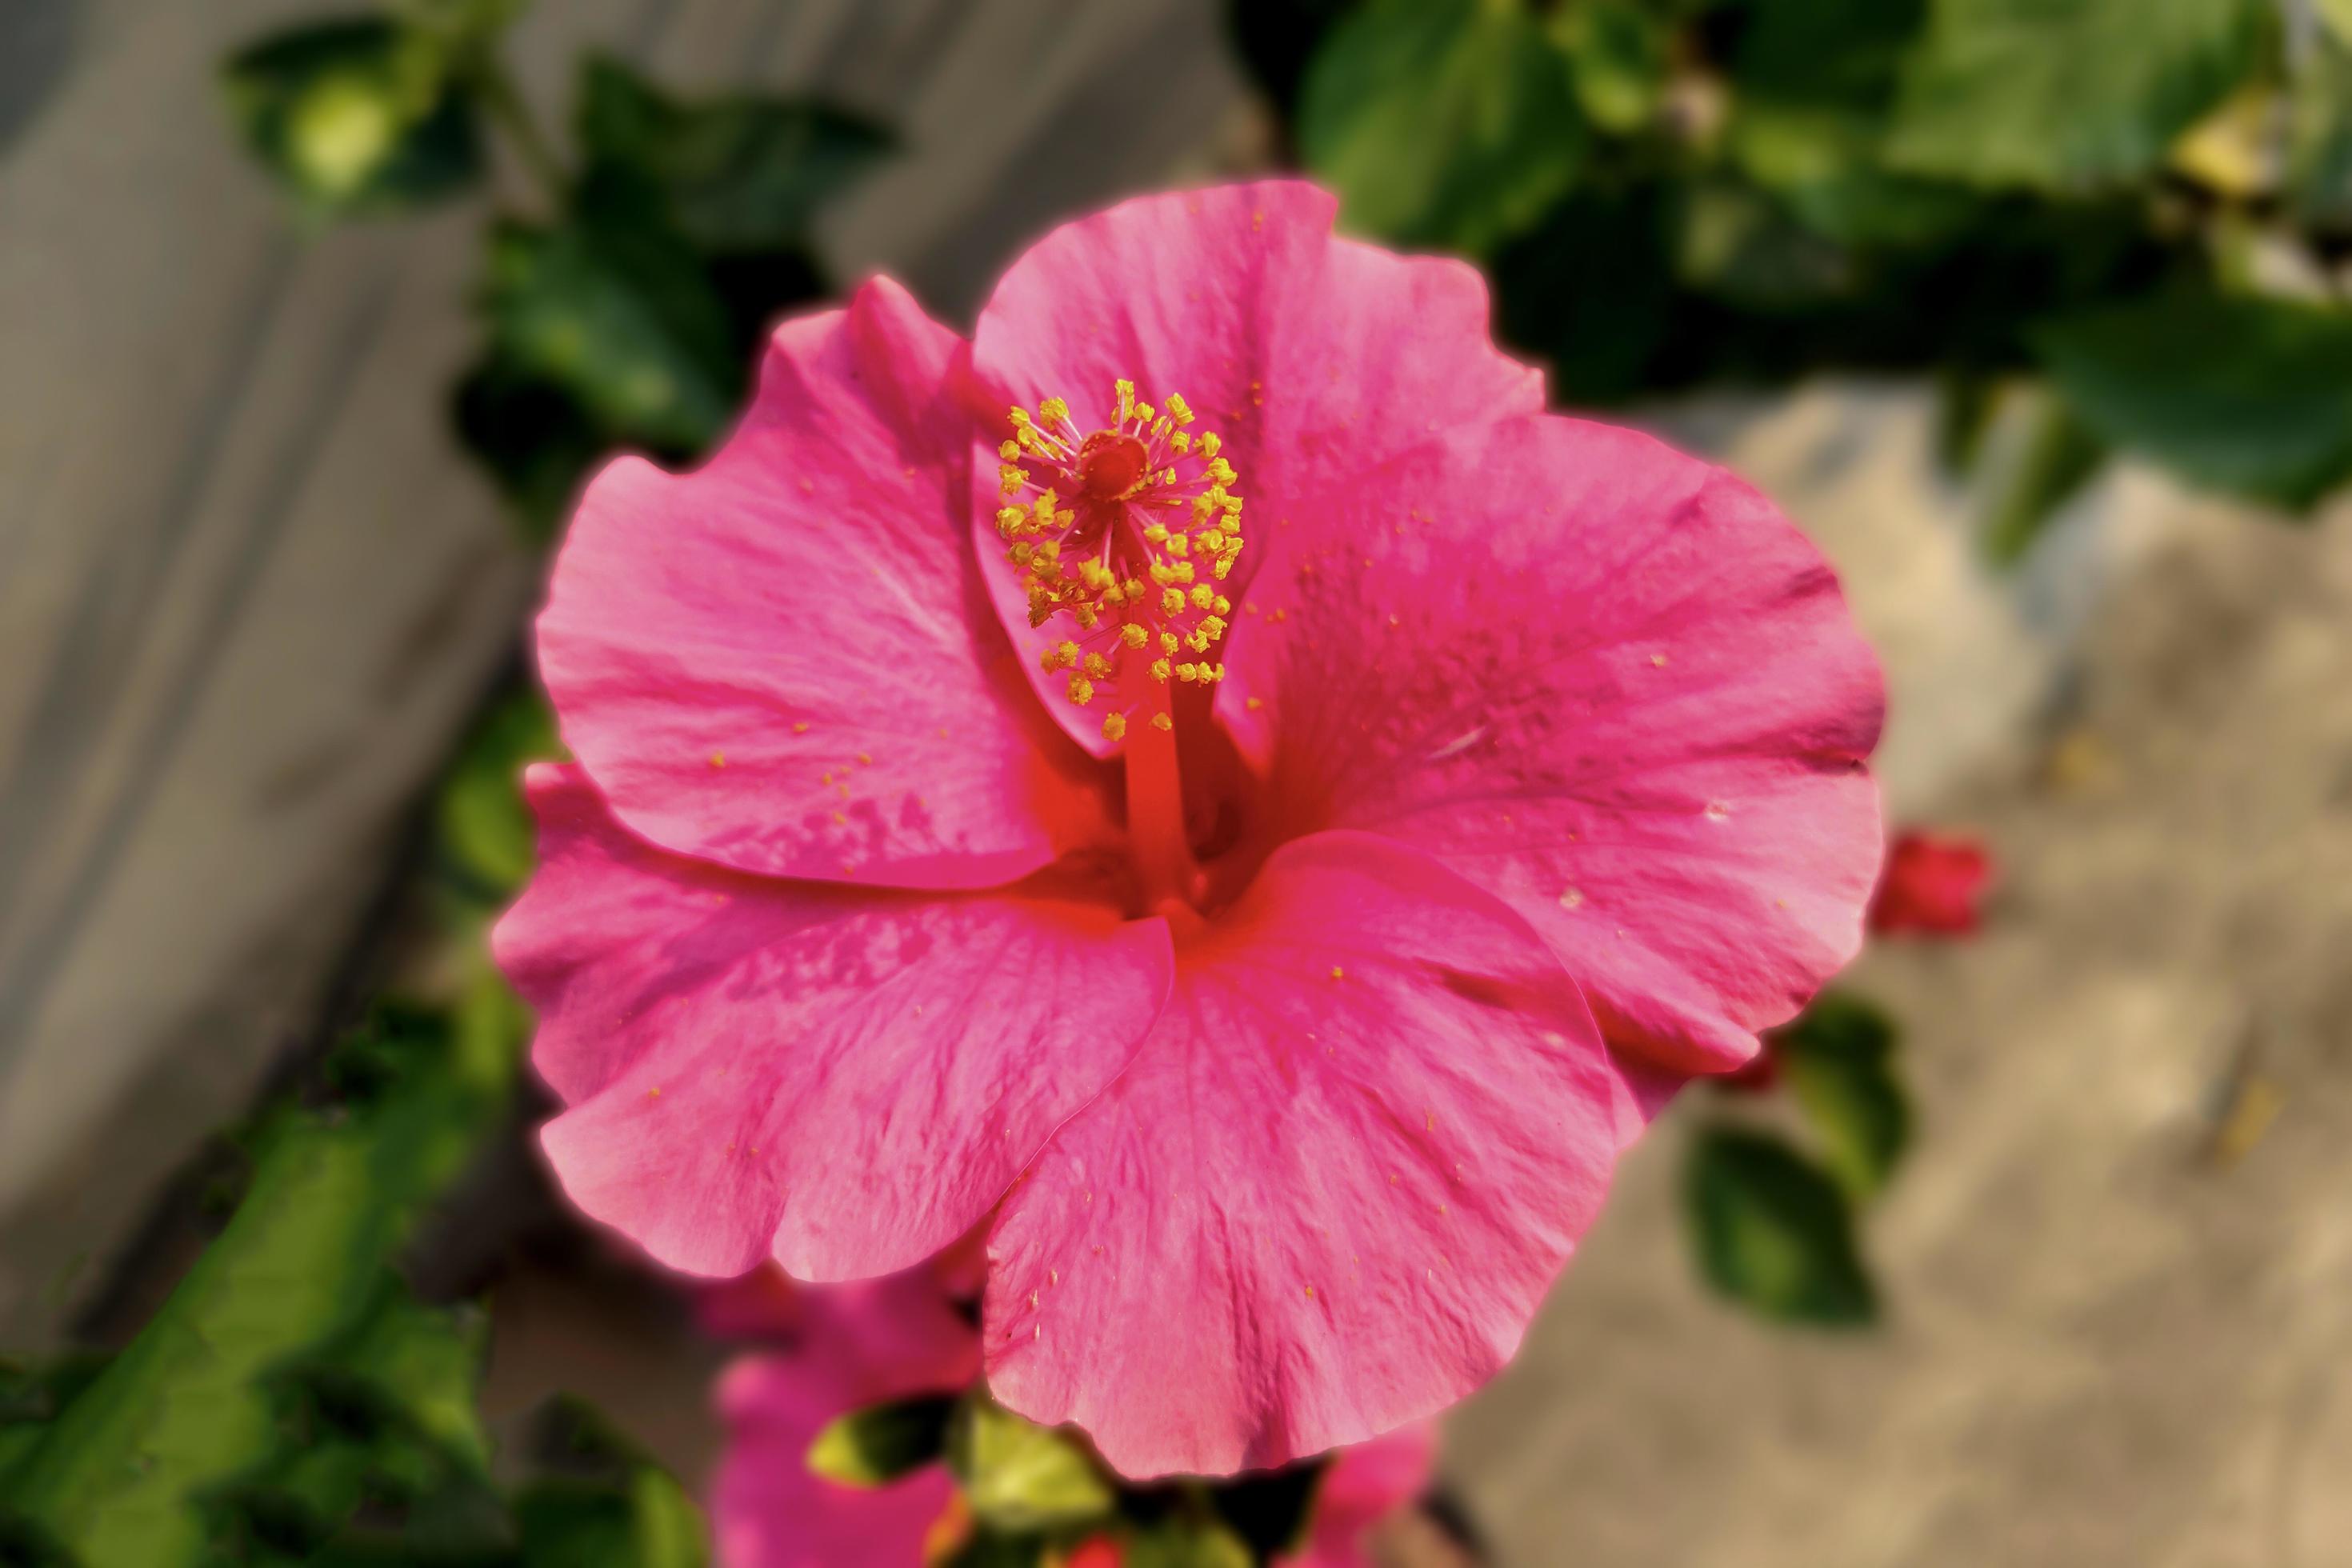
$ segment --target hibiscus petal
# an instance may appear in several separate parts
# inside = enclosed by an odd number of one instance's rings
[[[1374,830],[1418,846],[1510,902],[1553,946],[1612,1040],[1678,1071],[1719,1071],[1754,1056],[1757,1031],[1784,1019],[1856,951],[1881,847],[1876,790],[1864,766],[1884,715],[1880,672],[1824,560],[1759,494],[1732,477],[1632,431],[1539,415],[1463,433],[1328,498],[1283,530],[1233,638],[1219,709],[1300,831],[1329,826]]]
[[[1334,1454],[1317,1488],[1309,1532],[1297,1552],[1276,1558],[1276,1568],[1368,1568],[1375,1562],[1369,1537],[1381,1521],[1417,1500],[1427,1487],[1435,1463],[1436,1434],[1433,1424],[1420,1423]]]
[[[653,849],[615,825],[580,768],[533,767],[527,786],[541,824],[541,869],[493,936],[500,965],[540,1016],[533,1061],[571,1108],[544,1129],[542,1145],[570,1198],[673,1268],[698,1274],[739,1274],[770,1255],[802,1279],[848,1279],[900,1268],[950,1244],[985,1213],[1050,1131],[1119,1072],[1163,1002],[1172,964],[1164,923],[1126,922],[1099,904],[1015,893],[941,898],[751,878]]]
[[[833,1568],[845,1563],[920,1563],[927,1533],[952,1500],[954,1487],[943,1466],[927,1466],[887,1486],[865,1490],[826,1481],[809,1470],[806,1454],[819,1432],[838,1416],[870,1405],[928,1393],[959,1393],[978,1374],[978,1342],[926,1271],[808,1293],[796,1320],[800,1339],[791,1351],[738,1361],[721,1378],[718,1400],[729,1437],[712,1492],[712,1524],[721,1560],[731,1568]]]
[[[842,309],[788,321],[777,330],[745,421],[706,467],[679,476],[624,458],[592,481],[557,560],[538,630],[539,660],[567,742],[629,828],[665,847],[753,872],[903,886],[973,887],[1002,884],[1047,863],[1099,816],[1088,792],[1073,783],[1086,761],[1045,723],[1022,682],[979,583],[965,534],[971,421],[945,387],[963,345],[893,283],[876,279]]]
[[[1108,417],[1115,380],[1132,379],[1148,400],[1180,393],[1224,440],[1250,529],[1262,531],[1311,501],[1339,477],[1424,444],[1439,433],[1539,409],[1545,401],[1540,372],[1506,357],[1491,343],[1489,297],[1477,269],[1454,259],[1403,256],[1331,234],[1337,198],[1304,182],[1275,181],[1140,197],[1055,229],[1017,260],[998,285],[974,329],[972,370],[994,400],[989,413],[1060,395],[1082,426]],[[1007,633],[1031,654],[1068,635],[1064,627],[1031,632],[1017,575],[1008,568],[989,572],[988,584]],[[1004,549],[992,521],[999,501],[992,450],[974,468],[973,536],[982,562],[995,566]],[[1023,668],[1073,738],[1100,756],[1114,749],[1027,657]],[[1246,584],[1256,559],[1244,551],[1234,586]],[[988,447],[1010,432],[992,427]]]
[[[1000,1399],[1039,1422],[1077,1422],[1115,1468],[1133,1477],[1266,1467],[1376,1436],[1459,1399],[1508,1360],[1543,1292],[1601,1205],[1618,1148],[1616,1075],[1596,1029],[1540,941],[1503,905],[1412,850],[1370,836],[1337,832],[1277,850],[1243,900],[1180,954],[1176,992],[1129,1071],[1059,1131],[999,1210],[985,1315],[990,1384]]]

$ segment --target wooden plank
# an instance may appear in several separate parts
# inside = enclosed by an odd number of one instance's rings
[[[248,1098],[262,1066],[310,1026],[406,805],[510,639],[533,587],[485,489],[449,446],[440,396],[473,337],[464,311],[478,208],[302,240],[224,132],[211,71],[225,50],[281,22],[320,14],[313,0],[126,0],[85,16],[0,151],[0,1344],[36,1342],[131,1222],[156,1181]],[[534,100],[565,106],[579,49],[594,40],[688,88],[758,80],[821,87],[900,126],[906,156],[826,230],[839,272],[891,264],[950,312],[967,309],[1013,247],[1050,217],[1160,179],[1237,98],[1210,0],[1082,5],[1072,0],[572,0],[538,8],[519,37],[518,69]]]

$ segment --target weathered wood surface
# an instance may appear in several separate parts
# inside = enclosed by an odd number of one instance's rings
[[[0,20],[0,1345],[41,1340],[116,1245],[158,1180],[248,1098],[262,1067],[309,1027],[412,797],[510,642],[534,589],[530,570],[445,433],[441,394],[470,342],[464,306],[479,207],[303,239],[225,132],[212,68],[226,49],[270,26],[329,10],[313,0],[6,0]],[[1161,178],[1207,141],[1237,96],[1209,0],[545,0],[517,40],[530,96],[560,113],[578,51],[600,43],[684,88],[752,82],[814,87],[890,120],[906,155],[828,220],[826,248],[844,275],[887,265],[950,316],[962,314],[1011,249],[1053,217]]]

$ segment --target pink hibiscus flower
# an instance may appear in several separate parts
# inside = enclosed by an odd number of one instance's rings
[[[1544,413],[1540,375],[1496,352],[1475,270],[1333,237],[1328,194],[1278,182],[1137,200],[1053,232],[1013,266],[964,342],[886,279],[776,331],[752,408],[719,454],[688,476],[618,460],[589,487],[553,571],[538,656],[575,763],[532,771],[543,868],[496,936],[500,962],[541,1017],[534,1060],[566,1104],[543,1145],[571,1198],[677,1269],[730,1275],[772,1257],[803,1279],[858,1279],[905,1268],[992,1213],[983,1345],[995,1396],[1040,1423],[1077,1422],[1128,1475],[1261,1468],[1374,1436],[1450,1404],[1501,1366],[1601,1201],[1618,1152],[1679,1076],[1735,1067],[1855,950],[1881,845],[1866,759],[1882,717],[1880,676],[1821,556],[1749,487],[1641,435]]]
[[[834,1568],[860,1563],[921,1564],[929,1541],[955,1500],[954,1483],[943,1465],[922,1466],[887,1486],[862,1489],[832,1482],[809,1468],[808,1450],[823,1429],[843,1415],[876,1404],[931,1394],[960,1394],[980,1372],[979,1335],[953,1306],[931,1270],[919,1268],[887,1279],[819,1289],[730,1293],[718,1305],[731,1327],[782,1334],[782,1347],[738,1361],[721,1377],[718,1401],[729,1438],[712,1493],[712,1522],[720,1563],[730,1568]]]
[[[1963,836],[1911,830],[1898,834],[1889,850],[1882,879],[1869,910],[1868,930],[1882,935],[1964,936],[1975,933],[1980,923],[1980,903],[1993,881],[1993,867],[1989,854],[1980,841]]]

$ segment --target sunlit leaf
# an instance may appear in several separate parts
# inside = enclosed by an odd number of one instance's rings
[[[1857,1197],[1872,1195],[1882,1187],[1908,1144],[1911,1123],[1910,1104],[1895,1072],[1894,1055],[1899,1034],[1892,1019],[1877,1007],[1842,994],[1825,992],[1798,1019],[1775,1034],[1769,1046],[1780,1070],[1822,1140],[1830,1169]]]
[[[1067,1432],[1041,1427],[982,1396],[962,1405],[951,1432],[948,1457],[975,1518],[997,1531],[1015,1533],[1077,1524],[1106,1515],[1117,1502],[1111,1486],[1081,1441]]]
[[[411,208],[458,193],[480,175],[483,162],[473,103],[432,37],[388,19],[364,18],[305,26],[272,37],[234,56],[223,68],[223,81],[231,113],[253,154],[305,205],[320,213],[339,215]]]
[[[2268,0],[1935,0],[1928,33],[1909,62],[1890,155],[1903,168],[1982,184],[2069,191],[2134,179],[2156,169],[2173,140],[2241,84],[2258,60],[2269,16]]]
[[[932,1396],[897,1401],[853,1411],[826,1425],[811,1445],[806,1460],[811,1470],[839,1484],[860,1488],[881,1487],[943,1457],[957,1401],[951,1396]]]
[[[1523,0],[1377,0],[1334,28],[1308,70],[1296,129],[1306,163],[1340,194],[1349,225],[1402,243],[1436,245],[1479,255],[1532,225],[1570,185],[1584,159],[1588,138],[1569,60]]]
[[[799,244],[806,238],[816,210],[877,167],[894,144],[888,133],[869,121],[818,101],[746,94],[686,101],[670,98],[611,58],[593,56],[585,68],[579,109],[581,141],[593,163],[626,168],[660,190],[680,231],[696,245],[711,251],[769,249]]]
[[[2198,292],[2159,295],[2068,316],[2040,331],[2033,340],[2059,388],[2087,426],[2110,444],[2142,454],[2197,484],[2297,510],[2307,509],[2352,474],[2352,311],[2297,301]]]
[[[1836,1182],[1776,1138],[1718,1126],[1703,1131],[1693,1142],[1685,1179],[1685,1201],[1701,1273],[1717,1291],[1767,1318],[1826,1326],[1853,1326],[1873,1321],[1876,1314],[1875,1296],[1858,1254],[1849,1201]]]

